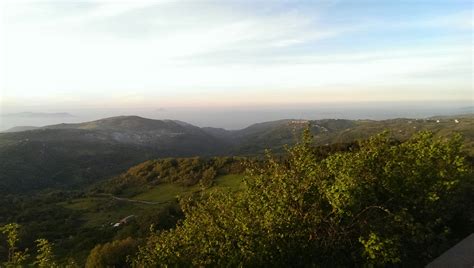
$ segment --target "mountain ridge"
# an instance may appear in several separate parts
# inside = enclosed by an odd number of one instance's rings
[[[347,143],[366,138],[389,129],[395,139],[404,140],[420,130],[429,130],[440,136],[447,136],[460,132],[465,138],[465,150],[474,154],[474,115],[455,119],[451,118],[429,119],[354,120],[338,119],[309,120],[299,119],[288,119],[259,123],[240,130],[228,130],[216,128],[202,128],[180,121],[151,119],[135,116],[121,116],[74,124],[58,124],[31,130],[16,132],[0,133],[0,192],[36,190],[48,187],[72,187],[104,179],[122,172],[131,166],[147,160],[166,157],[221,156],[243,156],[262,155],[267,148],[277,153],[283,151],[284,145],[295,143],[307,125],[314,136],[314,143],[318,146],[339,143]]]
[[[207,126],[199,127],[189,123],[180,120],[166,119],[156,119],[133,115],[123,115],[108,117],[105,118],[77,123],[64,123],[40,126],[15,126],[7,130],[0,132],[0,133],[12,130],[16,128],[20,128],[19,131],[27,131],[31,129],[21,130],[21,128],[31,128],[35,129],[48,128],[83,128],[85,129],[94,124],[98,124],[112,122],[116,122],[136,120],[140,120],[144,122],[173,122],[182,126],[192,126],[197,128],[230,132],[234,133],[248,129],[255,129],[262,125],[266,127],[280,125],[285,123],[304,124],[311,122],[319,122],[342,121],[351,122],[362,121],[360,122],[370,121],[374,122],[378,121],[401,120],[426,120],[441,119],[470,118],[474,117],[474,113],[462,113],[464,114],[446,115],[436,115],[423,118],[411,118],[403,117],[379,120],[371,119],[362,119],[328,118],[318,119],[290,118],[267,121],[255,123],[249,125],[243,128],[237,129],[228,129],[219,127]]]

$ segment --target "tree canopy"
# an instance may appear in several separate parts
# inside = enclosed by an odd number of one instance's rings
[[[122,240],[118,240],[108,243],[98,245],[92,249],[87,259],[85,267],[91,268],[108,267],[124,267],[126,264],[126,260],[127,256],[133,253],[137,245],[137,241],[129,237]]]
[[[288,156],[283,162],[269,154],[264,165],[250,166],[243,190],[236,193],[218,191],[203,195],[200,200],[188,199],[180,201],[186,218],[174,228],[152,234],[133,260],[133,264],[139,266],[173,265],[186,266],[258,266],[357,265],[370,264],[379,265],[400,263],[414,265],[423,265],[472,230],[472,194],[473,178],[470,168],[461,153],[461,139],[458,135],[448,139],[436,138],[430,132],[421,132],[404,142],[391,139],[389,133],[383,133],[363,142],[351,151],[335,153],[321,161],[314,149],[311,134],[307,130],[301,142],[287,150]]]

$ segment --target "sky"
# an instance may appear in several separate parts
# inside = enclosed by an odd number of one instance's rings
[[[154,1],[137,0],[129,1],[96,0],[90,1],[38,1],[0,0],[0,113],[28,111],[68,112],[79,109],[149,109],[237,107],[254,107],[286,105],[305,106],[321,103],[381,102],[473,102],[473,7],[471,1],[443,0],[340,0],[284,1],[257,0],[251,1],[174,1],[170,0]]]

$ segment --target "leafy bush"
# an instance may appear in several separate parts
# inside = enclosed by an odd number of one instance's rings
[[[28,249],[22,250],[18,249],[17,244],[19,241],[19,233],[20,225],[16,223],[11,223],[0,227],[0,232],[6,236],[6,240],[8,249],[8,253],[7,260],[4,264],[6,266],[20,266],[26,261],[29,256],[27,253]]]
[[[333,154],[321,161],[312,146],[312,137],[307,129],[302,141],[287,151],[289,157],[280,162],[269,154],[265,165],[254,166],[246,177],[244,190],[236,193],[217,191],[202,196],[201,200],[186,199],[180,202],[186,218],[173,229],[152,234],[132,261],[135,266],[273,266],[277,267],[319,265],[323,266],[382,265],[401,263],[405,265],[423,265],[468,233],[473,231],[468,213],[472,210],[472,174],[461,153],[461,139],[457,136],[447,140],[434,137],[432,133],[422,132],[402,143],[392,140],[387,132],[359,144],[356,150]]]
[[[48,240],[44,239],[38,239],[36,240],[37,244],[37,253],[36,260],[34,264],[38,267],[42,268],[44,267],[51,268],[58,267],[54,260],[54,258],[52,246]]]
[[[87,261],[85,267],[91,268],[108,267],[121,267],[125,266],[126,262],[127,256],[133,253],[138,243],[133,239],[129,237],[123,240],[118,240],[104,244],[100,244],[93,248],[88,256]]]

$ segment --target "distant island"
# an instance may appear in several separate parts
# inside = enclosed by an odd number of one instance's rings
[[[55,113],[48,113],[24,112],[20,112],[18,113],[14,113],[2,114],[1,117],[21,118],[61,118],[74,117],[74,115],[65,112]]]

